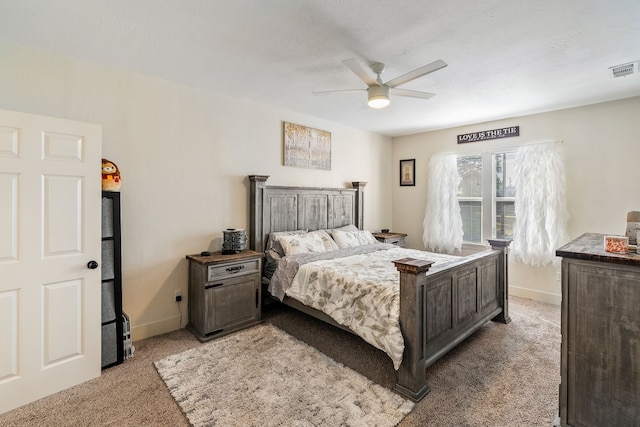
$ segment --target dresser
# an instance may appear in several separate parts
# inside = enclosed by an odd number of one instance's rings
[[[587,233],[555,251],[562,259],[562,313],[561,382],[559,394],[560,421],[562,426],[640,426],[640,255],[635,253],[623,254],[608,253],[604,249],[604,235],[595,233]]]
[[[390,243],[400,247],[405,247],[405,237],[408,235],[403,233],[385,232],[387,233],[372,233],[375,238],[379,241],[383,243]]]
[[[205,256],[199,255],[186,255],[189,262],[189,274],[188,301],[189,321],[186,327],[202,342],[210,340],[261,322],[261,277],[263,253],[247,250],[235,254],[228,254],[214,253]]]

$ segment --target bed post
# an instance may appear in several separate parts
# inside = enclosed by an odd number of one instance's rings
[[[511,321],[509,316],[508,297],[508,251],[511,240],[503,239],[499,239],[487,239],[492,249],[497,250],[501,252],[498,262],[498,270],[497,279],[499,286],[498,304],[502,307],[502,312],[491,320],[507,324]]]
[[[249,248],[258,252],[264,252],[266,242],[263,241],[262,224],[263,195],[266,182],[269,176],[257,175],[249,175],[248,177],[250,181],[250,223]]]
[[[364,214],[364,188],[368,182],[352,182],[353,189],[356,189],[355,212],[355,219],[357,228],[362,230],[364,227],[363,212]]]
[[[393,261],[400,274],[400,324],[405,342],[405,346],[402,363],[398,371],[398,380],[395,386],[395,390],[415,401],[421,400],[430,390],[426,382],[423,323],[425,304],[423,304],[424,290],[427,282],[426,273],[432,265],[433,261],[406,258]]]

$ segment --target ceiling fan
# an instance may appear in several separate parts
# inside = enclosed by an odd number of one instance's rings
[[[389,95],[390,91],[395,95],[425,99],[429,99],[436,94],[426,92],[397,88],[399,86],[448,66],[448,64],[440,59],[383,83],[381,76],[387,66],[382,63],[374,63],[370,65],[371,70],[377,75],[376,79],[371,78],[367,72],[362,67],[358,61],[352,58],[341,61],[363,81],[367,84],[368,89],[351,89],[313,92],[314,95],[321,95],[340,92],[362,91],[366,90],[368,94],[368,105],[373,108],[383,108],[390,104]]]

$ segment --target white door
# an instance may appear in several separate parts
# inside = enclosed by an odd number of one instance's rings
[[[0,414],[100,375],[101,367],[101,293],[100,268],[88,269],[88,262],[101,259],[101,126],[0,110]]]

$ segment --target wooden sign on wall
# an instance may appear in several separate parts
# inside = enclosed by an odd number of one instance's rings
[[[490,130],[459,135],[457,135],[457,140],[458,144],[472,142],[510,137],[519,136],[519,126],[511,126],[513,127],[508,127]]]

